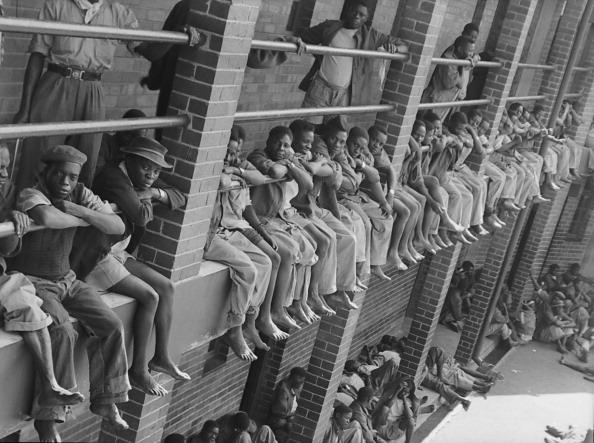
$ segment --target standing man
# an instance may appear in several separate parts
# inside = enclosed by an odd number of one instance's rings
[[[20,108],[13,120],[15,124],[28,123],[105,120],[104,94],[101,82],[103,73],[112,69],[115,51],[120,41],[113,39],[88,38],[34,34],[29,48],[30,56],[26,70]],[[39,13],[38,20],[132,29],[138,28],[138,22],[133,12],[122,4],[108,0],[47,0]],[[21,166],[16,186],[20,189],[33,185],[40,169],[39,154],[43,149],[60,144],[76,145],[88,158],[81,172],[80,181],[90,186],[93,178],[101,143],[102,133],[75,135],[60,135],[27,139],[23,146]],[[131,54],[138,54],[150,60],[161,57],[172,45],[157,43],[140,43],[131,41],[126,44]],[[183,27],[190,37],[189,46],[197,44],[200,37],[195,28]],[[47,60],[47,70],[43,72],[44,65]]]
[[[73,356],[77,334],[70,320],[70,315],[78,320],[88,334],[87,351],[89,359],[90,399],[90,411],[102,417],[117,430],[128,430],[128,425],[121,417],[115,403],[128,401],[127,392],[130,388],[127,375],[127,359],[124,345],[123,326],[120,320],[104,302],[96,290],[79,280],[71,269],[69,260],[76,228],[80,226],[90,225],[107,234],[122,235],[126,229],[124,223],[112,210],[110,204],[104,202],[78,181],[81,169],[86,160],[86,156],[71,146],[59,145],[47,149],[41,156],[41,161],[45,164],[36,187],[23,189],[18,197],[16,207],[46,229],[30,233],[23,238],[21,253],[12,260],[9,269],[24,273],[35,288],[38,297],[43,300],[43,309],[52,316],[53,323],[49,328],[52,345],[55,373],[58,383],[67,389],[76,388],[75,370]],[[54,424],[65,421],[66,411],[63,406],[43,406],[39,401],[38,390],[32,413],[41,442],[61,441]]]
[[[298,88],[306,92],[302,107],[315,107],[347,106],[368,104],[369,97],[374,95],[370,88],[378,87],[375,82],[369,81],[369,77],[374,71],[374,61],[370,58],[327,55],[316,57],[313,66]],[[300,37],[305,44],[320,45],[348,49],[376,50],[383,47],[389,53],[407,52],[408,48],[402,41],[391,36],[379,32],[366,24],[369,17],[369,9],[365,0],[357,0],[352,2],[344,16],[344,20],[327,20],[318,25],[304,31]],[[318,117],[314,123],[322,123],[322,117]],[[326,120],[332,117],[328,116]]]

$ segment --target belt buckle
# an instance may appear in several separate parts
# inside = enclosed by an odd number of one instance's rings
[[[85,72],[84,70],[78,70],[68,67],[67,70],[68,73],[67,78],[72,78],[72,79],[81,81],[83,80],[83,76]]]

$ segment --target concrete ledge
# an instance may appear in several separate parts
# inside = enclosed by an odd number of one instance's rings
[[[171,346],[174,358],[178,359],[182,352],[211,340],[221,335],[226,331],[227,297],[230,281],[227,267],[214,262],[204,261],[201,266],[200,273],[194,278],[178,283],[174,305],[174,324],[172,329]],[[34,378],[33,364],[31,356],[19,334],[10,333],[0,329],[0,380],[3,380],[0,390],[0,438],[18,430],[24,426],[29,413],[32,397]],[[128,350],[131,350],[132,323],[136,305],[134,299],[113,293],[106,293],[101,296],[121,319],[124,325]],[[84,336],[82,333],[75,351],[75,360],[79,390],[87,397],[89,389],[88,372],[88,362],[86,357]]]

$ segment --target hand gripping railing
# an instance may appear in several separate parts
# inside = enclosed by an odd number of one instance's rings
[[[140,129],[163,128],[185,126],[189,123],[189,117],[185,115],[177,115],[179,116],[151,117],[97,121],[83,121],[40,123],[0,125],[0,140],[5,139],[15,139],[25,137],[34,137],[49,136],[65,134],[75,134],[96,133],[112,131],[127,131]]]

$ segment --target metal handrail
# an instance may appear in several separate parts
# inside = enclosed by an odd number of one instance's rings
[[[582,96],[582,94],[580,93],[568,93],[563,95],[564,99],[574,99],[581,98]]]
[[[518,69],[537,69],[545,71],[550,70],[555,70],[557,66],[551,65],[542,64],[524,63],[518,63]]]
[[[0,17],[0,31],[5,32],[43,34],[93,38],[113,39],[131,41],[147,41],[178,44],[188,44],[189,40],[188,34],[180,32],[143,30],[137,29],[129,29],[101,26],[88,25],[51,21],[45,21],[29,19],[8,17]]]
[[[534,95],[532,96],[514,96],[508,97],[507,96],[506,101],[511,102],[511,101],[515,102],[530,101],[534,100],[535,101],[539,100],[543,100],[547,97],[544,95]]]
[[[463,59],[456,59],[435,57],[431,61],[432,64],[437,65],[443,65],[466,66],[472,66],[471,60]],[[487,61],[478,61],[473,67],[488,67],[499,68],[503,65],[501,62]]]
[[[361,57],[404,61],[408,59],[408,54],[402,53],[397,53],[393,54],[388,52],[382,51],[355,49],[350,49],[316,45],[306,45],[306,49],[305,53],[315,55],[333,55],[357,57]],[[297,44],[288,42],[260,40],[254,39],[252,42],[251,49],[257,49],[296,53],[298,48]]]
[[[338,115],[357,114],[370,112],[392,112],[395,108],[393,105],[382,104],[378,105],[371,105],[318,108],[300,108],[258,111],[251,111],[237,112],[235,115],[235,121],[244,121],[269,120],[285,118],[306,117],[328,115]]]
[[[592,69],[593,68],[589,67],[576,66],[572,68],[573,73],[574,72],[586,72],[592,70]]]
[[[491,103],[491,100],[487,99],[478,99],[476,100],[455,101],[436,103],[422,103],[418,105],[418,110],[428,110],[441,108],[456,107],[461,107],[474,106],[487,105]]]
[[[155,117],[151,117],[97,121],[84,121],[62,122],[19,124],[0,125],[0,140],[5,139],[14,139],[26,137],[30,137],[51,136],[65,134],[77,134],[96,133],[112,131],[125,131],[141,129],[161,128],[185,126],[189,124],[190,118],[186,115],[177,115],[179,116]]]

